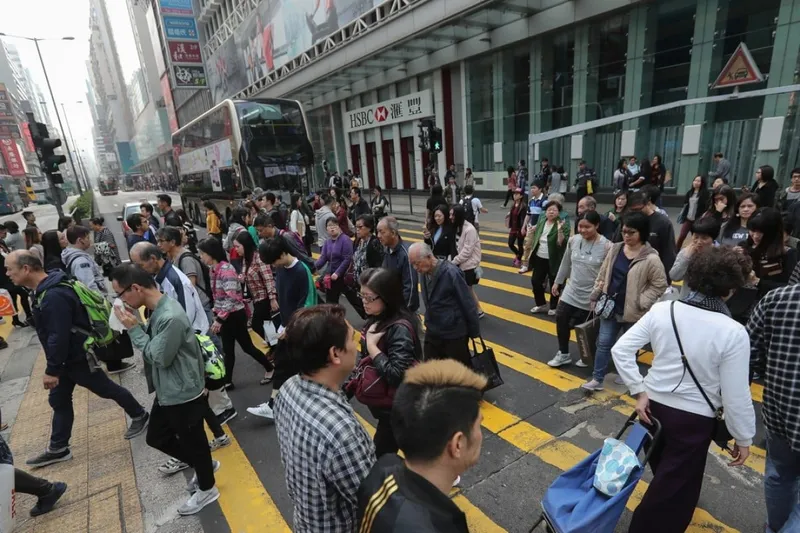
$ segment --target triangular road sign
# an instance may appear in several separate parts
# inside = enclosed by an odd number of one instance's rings
[[[712,85],[713,89],[736,87],[736,86],[760,82],[764,80],[764,77],[750,53],[745,43],[741,42],[724,67],[715,81]]]

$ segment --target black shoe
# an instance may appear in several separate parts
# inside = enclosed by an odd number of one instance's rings
[[[43,453],[26,461],[26,464],[34,468],[38,468],[65,461],[72,459],[71,450],[68,448],[59,452],[51,452],[47,450]]]
[[[110,375],[120,374],[121,373],[136,367],[136,363],[121,362],[118,368],[113,369],[108,369],[107,372]]]
[[[124,439],[128,440],[132,439],[142,434],[146,429],[148,425],[149,421],[149,414],[145,412],[145,414],[137,419],[132,419],[131,424],[128,429],[124,435]]]
[[[218,422],[219,420],[220,425],[224,425],[237,416],[237,412],[234,408],[230,408],[217,415]]]
[[[15,327],[24,328],[29,326],[30,325],[26,322],[21,321],[17,316],[14,316],[12,320],[12,325]]]
[[[0,337],[0,349],[3,349],[8,348],[9,345],[8,344],[3,337]]]
[[[224,388],[226,391],[230,391],[235,389],[235,385],[231,382],[224,385]]]
[[[30,516],[34,517],[45,514],[51,511],[57,502],[65,492],[67,489],[67,484],[62,482],[53,482],[51,488],[51,490],[45,495],[39,498],[36,504],[30,511]]]

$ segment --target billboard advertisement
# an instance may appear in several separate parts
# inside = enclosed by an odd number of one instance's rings
[[[196,22],[194,18],[178,16],[163,15],[163,24],[165,35],[168,40],[198,40],[198,32]]]
[[[203,88],[207,87],[207,80],[204,66],[185,66],[173,65],[175,88]]]
[[[240,91],[273,70],[284,65],[314,44],[378,5],[384,0],[262,0],[256,9],[237,27],[232,36],[207,59],[209,84],[215,103]]]
[[[161,13],[168,14],[189,15],[190,17],[193,13],[192,4],[192,0],[160,0],[159,4],[160,4]]]
[[[203,63],[201,50],[199,42],[183,41],[168,41],[170,59],[172,63],[179,64],[197,64],[202,65]]]
[[[164,98],[169,124],[170,132],[173,133],[179,129],[179,126],[172,96],[172,92],[170,84],[170,78],[166,73],[161,79],[162,94]]]
[[[2,154],[8,174],[13,177],[18,177],[25,176],[26,173],[20,152],[19,147],[15,141],[11,139],[0,139],[0,151]]]

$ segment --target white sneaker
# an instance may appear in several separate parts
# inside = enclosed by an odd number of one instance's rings
[[[198,490],[192,494],[185,504],[182,505],[177,511],[179,515],[184,516],[195,514],[208,505],[219,499],[220,495],[219,491],[216,486],[206,491]]]
[[[528,267],[525,265],[523,265],[519,270],[518,272],[522,274],[528,272]]]
[[[588,368],[586,367],[590,366],[581,359],[579,359],[575,362],[575,366],[581,368]]]
[[[247,412],[253,415],[269,419],[274,421],[274,414],[272,409],[269,404],[265,402],[255,407],[248,407]]]
[[[534,314],[547,312],[546,311],[549,309],[549,305],[545,304],[540,306],[535,306],[530,309],[530,313]]]
[[[201,492],[203,491],[199,491],[199,487],[198,480],[196,472],[187,485],[186,490],[190,493]],[[221,462],[217,460],[212,460],[213,472],[215,473],[219,470],[221,466]]]
[[[162,473],[166,475],[171,475],[181,471],[185,469],[189,468],[189,465],[173,457],[172,457],[164,463],[157,468]]]
[[[585,390],[594,392],[595,391],[603,391],[603,384],[595,379],[593,379],[588,382],[583,384],[581,387]]]
[[[213,452],[219,449],[227,446],[231,444],[231,440],[227,434],[221,436],[210,441],[209,442],[210,451]]]
[[[555,309],[549,309],[547,313],[549,317],[550,316],[556,316],[556,312],[557,313]]]
[[[459,474],[455,480],[452,485],[454,488],[459,486],[461,482],[461,477]]]
[[[554,358],[547,362],[548,366],[553,367],[558,367],[571,364],[572,360],[570,353],[563,353],[558,351]]]

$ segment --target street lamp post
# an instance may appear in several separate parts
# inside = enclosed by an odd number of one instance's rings
[[[67,132],[68,132],[71,144],[74,150],[76,150],[76,156],[78,149],[71,131],[71,127],[69,122],[67,113],[65,109],[64,103],[62,101],[61,105],[67,127]],[[81,165],[81,161],[79,155],[78,158],[79,167],[83,175],[84,181],[84,185],[88,190],[91,186],[88,183],[89,179]],[[80,184],[80,174],[76,174],[76,182],[78,183],[79,191],[81,191]],[[73,171],[75,170],[74,163],[73,165]],[[83,103],[79,101],[78,103]]]
[[[39,46],[39,41],[46,40],[74,40],[74,37],[63,37],[59,39],[51,39],[11,35],[0,32],[0,37],[10,37],[28,40],[34,42],[41,64],[49,92],[60,129],[63,135],[65,131],[57,107],[57,105],[47,73],[45,64]],[[67,153],[73,173],[76,177],[76,181],[79,193],[83,193],[80,181],[69,146],[67,146]],[[50,184],[51,194],[55,203],[60,216],[62,216],[62,210],[59,204],[55,185],[51,182]]]

